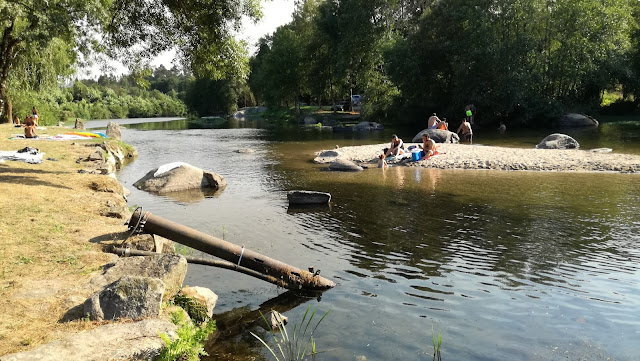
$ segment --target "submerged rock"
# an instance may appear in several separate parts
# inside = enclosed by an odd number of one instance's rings
[[[343,159],[336,159],[331,162],[328,169],[332,171],[361,171],[365,170],[362,167],[351,161]]]
[[[545,138],[537,145],[536,144],[536,149],[579,149],[579,144],[576,140],[566,134],[555,133],[550,135]]]
[[[288,192],[287,197],[290,204],[328,204],[331,199],[331,194],[329,193],[313,191],[296,190]]]

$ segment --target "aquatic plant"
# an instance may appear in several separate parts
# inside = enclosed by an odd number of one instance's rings
[[[277,326],[275,330],[260,311],[260,313],[275,341],[278,353],[261,338],[252,332],[250,333],[261,342],[270,352],[277,361],[283,361],[304,360],[308,357],[315,358],[315,354],[317,354],[315,341],[313,337],[314,332],[325,317],[329,314],[329,309],[314,326],[310,327],[317,310],[317,308],[312,311],[309,316],[310,306],[308,306],[300,323],[294,325],[293,335],[289,335],[284,320],[280,317],[276,316]],[[280,330],[279,338],[277,331]]]
[[[199,361],[201,356],[209,356],[204,350],[204,343],[208,337],[216,328],[215,321],[209,321],[197,325],[187,318],[183,312],[175,312],[171,314],[171,321],[178,326],[177,332],[177,336],[173,341],[167,334],[159,334],[165,345],[158,358],[159,361],[173,361],[177,360],[184,361]]]
[[[432,340],[434,349],[433,360],[436,361],[441,361],[441,355],[442,335],[438,331],[436,335],[432,324]]]

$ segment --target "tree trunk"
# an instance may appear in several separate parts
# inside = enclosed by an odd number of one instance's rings
[[[14,20],[12,20],[10,25],[4,29],[1,42],[0,40],[0,122],[11,122],[12,108],[11,102],[7,93],[7,82],[10,68],[12,67],[14,58],[15,58],[14,50],[16,46],[20,41],[17,39],[13,38],[12,34],[14,26]]]

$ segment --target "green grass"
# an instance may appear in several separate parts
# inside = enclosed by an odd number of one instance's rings
[[[441,354],[442,336],[439,332],[435,332],[432,325],[432,341],[434,350],[433,359],[435,361],[441,361]]]
[[[204,344],[209,336],[216,328],[214,321],[210,321],[197,325],[190,320],[181,312],[174,312],[171,316],[171,321],[178,326],[177,332],[177,338],[173,340],[166,334],[159,334],[165,345],[158,358],[159,361],[196,361],[200,360],[200,356],[208,356],[204,349]]]
[[[312,322],[317,310],[316,308],[309,314],[310,308],[309,305],[300,323],[294,325],[293,335],[289,335],[285,323],[282,319],[277,319],[278,325],[277,329],[273,329],[270,324],[262,313],[260,313],[276,343],[275,348],[278,352],[257,335],[253,333],[250,333],[263,344],[269,351],[276,361],[284,361],[305,360],[308,358],[314,359],[317,353],[315,341],[313,337],[314,332],[322,321],[329,313],[329,311],[325,312],[318,322],[312,327]],[[276,330],[280,331],[279,335]]]

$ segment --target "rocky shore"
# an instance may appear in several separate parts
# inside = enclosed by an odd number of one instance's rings
[[[16,139],[14,135],[22,130],[6,124],[0,126],[0,150],[14,152],[24,149],[39,155],[39,162],[29,163],[14,160],[0,161],[0,201],[3,211],[0,215],[0,301],[0,360],[129,359],[154,359],[165,345],[159,334],[175,337],[176,326],[169,320],[167,302],[178,293],[191,297],[202,303],[210,317],[217,298],[211,291],[197,287],[182,287],[188,264],[183,256],[175,254],[173,242],[145,235],[132,237],[125,223],[132,216],[126,200],[127,192],[113,174],[137,155],[136,150],[119,140],[119,129],[115,137],[67,141]],[[120,258],[104,251],[115,244],[159,253],[153,256]],[[47,127],[38,133],[53,136],[70,130],[63,127]]]
[[[566,150],[550,149],[529,149],[446,143],[438,145],[439,154],[428,159],[414,162],[409,159],[388,162],[393,166],[405,166],[446,169],[463,169],[521,171],[595,172],[605,172],[636,173],[640,172],[640,155],[619,154],[606,149],[583,150],[571,149]],[[363,165],[375,166],[377,162],[377,156],[383,148],[388,147],[388,143],[380,144],[337,148],[337,156],[321,156],[323,152],[318,152],[314,161],[319,164],[332,162],[338,159],[348,160]],[[418,145],[418,143],[405,143],[405,146]]]

